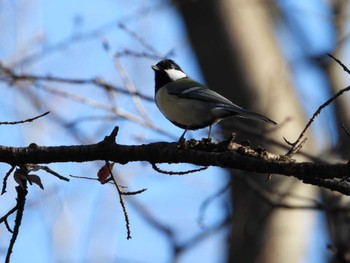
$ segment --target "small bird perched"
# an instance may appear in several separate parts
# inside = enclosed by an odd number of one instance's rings
[[[165,59],[152,66],[152,68],[155,72],[155,97],[156,105],[167,119],[180,128],[185,129],[179,140],[180,141],[184,140],[185,133],[189,130],[196,130],[209,126],[208,140],[211,136],[211,126],[223,119],[234,116],[244,118],[262,121],[276,125],[277,123],[270,119],[262,115],[246,110],[230,101],[226,98],[212,90],[189,78],[177,64],[173,60]]]

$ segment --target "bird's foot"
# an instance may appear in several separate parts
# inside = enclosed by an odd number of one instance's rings
[[[178,149],[185,149],[187,148],[186,139],[182,136],[181,136],[178,142],[178,147],[177,145]]]
[[[212,143],[212,138],[210,137],[206,138],[202,138],[202,142],[206,144],[209,143],[209,144]]]

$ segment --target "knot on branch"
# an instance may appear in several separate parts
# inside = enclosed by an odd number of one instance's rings
[[[118,134],[119,130],[119,127],[117,126],[115,126],[111,133],[109,134],[111,135],[106,136],[102,142],[100,143],[107,144],[116,144],[116,138]]]

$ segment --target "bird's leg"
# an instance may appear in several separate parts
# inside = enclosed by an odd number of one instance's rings
[[[209,141],[211,141],[211,131],[212,125],[209,126],[208,140]]]
[[[188,130],[188,129],[187,127],[179,139],[179,143],[183,142],[184,140],[185,142],[185,138],[184,137],[186,133]]]

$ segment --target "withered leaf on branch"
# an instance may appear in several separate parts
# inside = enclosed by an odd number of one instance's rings
[[[31,184],[35,184],[39,186],[43,191],[44,189],[44,187],[39,176],[35,174],[29,174],[27,177],[29,183]]]

